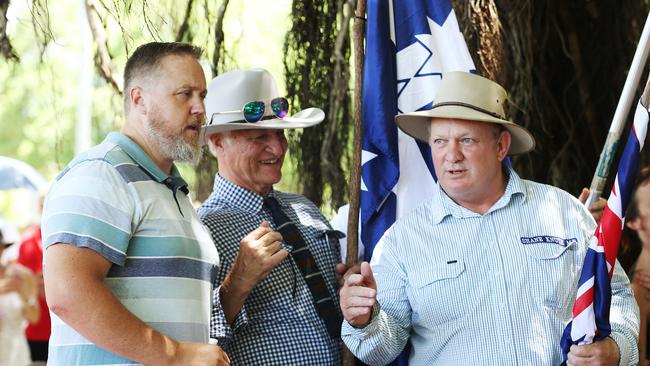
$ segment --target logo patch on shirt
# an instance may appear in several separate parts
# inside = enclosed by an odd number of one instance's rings
[[[531,244],[535,244],[548,243],[560,245],[565,247],[572,244],[577,243],[577,238],[571,238],[565,239],[558,237],[546,235],[539,235],[541,236],[527,237],[521,237],[520,239],[522,244],[526,245]]]

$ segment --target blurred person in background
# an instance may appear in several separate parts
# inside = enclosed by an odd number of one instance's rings
[[[24,230],[18,255],[18,263],[31,270],[35,278],[37,293],[37,300],[40,317],[38,321],[28,325],[25,331],[31,354],[34,366],[39,365],[44,365],[48,355],[48,345],[51,329],[51,321],[47,303],[45,297],[42,267],[43,257],[43,249],[40,222]],[[38,208],[40,217],[46,192],[40,192],[39,197]]]
[[[647,360],[648,339],[647,335],[648,323],[648,315],[650,311],[650,167],[643,167],[638,176],[634,196],[626,212],[625,217],[626,221],[621,242],[618,259],[632,281],[632,288],[640,310],[639,357],[639,365],[650,365]]]
[[[0,264],[0,365],[23,366],[30,365],[31,361],[29,349],[24,332],[25,321],[34,322],[38,321],[39,315],[38,306],[36,302],[36,284],[33,276],[29,270],[18,264],[13,263],[5,264]],[[13,243],[5,240],[0,230],[0,255]]]

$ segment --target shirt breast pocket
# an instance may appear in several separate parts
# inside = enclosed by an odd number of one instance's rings
[[[433,327],[460,320],[470,312],[474,305],[473,297],[470,291],[473,287],[470,279],[466,271],[464,260],[455,260],[447,262],[437,263],[421,271],[415,271],[409,275],[409,298],[412,310],[412,323]]]
[[[524,251],[528,257],[529,267],[528,276],[532,277],[528,281],[532,290],[536,293],[535,297],[541,299],[543,306],[558,309],[565,309],[569,307],[571,302],[575,297],[575,284],[578,273],[578,266],[576,262],[575,253],[577,242],[572,242],[565,246],[552,243],[541,243],[524,245]]]

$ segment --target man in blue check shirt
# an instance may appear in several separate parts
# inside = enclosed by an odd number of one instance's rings
[[[588,211],[571,195],[556,188],[520,179],[514,170],[501,164],[506,155],[524,153],[534,148],[534,140],[528,131],[506,119],[503,106],[508,97],[504,89],[490,80],[464,72],[445,73],[433,109],[398,115],[395,122],[406,133],[430,144],[434,166],[439,179],[434,197],[394,224],[376,247],[370,265],[363,262],[360,274],[349,275],[341,291],[341,307],[345,319],[342,331],[343,340],[355,355],[369,365],[383,365],[393,360],[410,339],[412,347],[409,360],[411,365],[558,365],[562,362],[561,337],[564,327],[570,319],[578,278],[589,240],[597,226]],[[634,365],[638,360],[637,344],[639,315],[626,275],[617,263],[612,280],[611,335],[602,341],[582,346],[572,346],[568,359],[568,365]]]
[[[229,355],[233,365],[336,365],[340,363],[340,328],[342,319],[338,305],[338,286],[335,269],[338,262],[338,233],[332,229],[317,207],[303,196],[273,190],[273,185],[280,181],[283,162],[288,145],[283,131],[288,128],[304,128],[316,125],[324,119],[323,110],[311,108],[289,115],[288,101],[279,94],[275,81],[268,71],[261,69],[233,71],[220,75],[209,84],[206,105],[208,123],[203,129],[203,139],[217,159],[219,170],[215,178],[213,193],[199,210],[199,216],[208,227],[220,254],[221,264],[216,283],[215,305],[211,326],[211,334]]]

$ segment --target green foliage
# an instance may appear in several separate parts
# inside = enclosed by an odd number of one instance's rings
[[[61,0],[54,3],[41,0],[27,2],[15,0],[10,3],[8,35],[20,59],[20,63],[0,59],[0,155],[22,160],[32,165],[50,181],[74,157],[75,126],[79,92],[79,72],[82,68],[84,45],[82,35],[86,22],[80,0]],[[263,67],[274,73],[283,91],[282,43],[289,24],[290,0],[231,0],[224,21],[225,44],[226,54],[222,65],[224,71],[237,68]],[[127,56],[140,44],[151,40],[174,41],[185,18],[188,1],[99,0],[97,11],[104,25],[112,72],[120,78]],[[93,83],[91,145],[101,142],[108,132],[120,129],[123,119],[122,97],[95,68]],[[221,1],[193,0],[187,30],[182,39],[203,47],[205,51],[202,62],[208,82],[211,78],[210,61],[214,46],[213,37],[216,18]],[[15,202],[9,198],[0,197],[0,216],[16,216],[11,206],[20,206],[21,194],[13,194],[20,200]],[[278,188],[295,191],[295,185],[291,184],[294,173],[291,164],[285,164],[285,179]],[[184,164],[180,168],[190,185],[196,184],[194,170]],[[92,46],[96,53],[97,44]]]
[[[342,162],[349,154],[348,150],[341,147],[348,145],[351,115],[351,101],[348,88],[350,51],[349,39],[344,33],[350,25],[344,19],[343,1],[331,0],[321,1],[293,1],[292,12],[293,25],[286,38],[284,63],[286,72],[287,88],[293,110],[298,110],[310,107],[319,107],[326,112],[325,120],[322,124],[303,130],[292,130],[288,132],[290,147],[293,152],[292,159],[301,173],[298,178],[303,194],[318,205],[326,207],[338,207],[344,203],[347,187]],[[337,44],[337,37],[344,32],[343,42]]]

